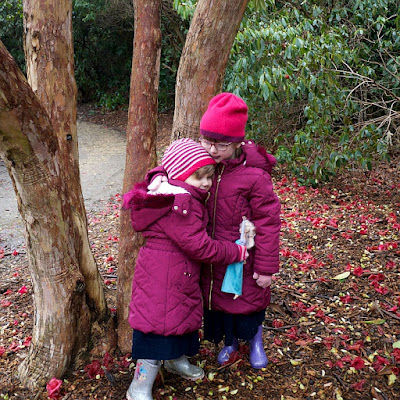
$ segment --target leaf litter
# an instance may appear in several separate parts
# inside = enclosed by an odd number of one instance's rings
[[[301,186],[296,179],[279,170],[274,182],[276,191],[282,202],[281,270],[273,279],[272,302],[266,313],[263,335],[269,363],[264,370],[250,368],[247,345],[243,342],[225,365],[219,366],[216,361],[219,347],[202,340],[200,354],[191,360],[206,369],[205,379],[191,383],[162,370],[154,385],[153,396],[157,399],[238,399],[278,399],[282,400],[303,399],[368,399],[387,400],[400,398],[400,291],[399,286],[400,258],[400,171],[394,160],[369,173],[354,170],[316,189]],[[0,237],[0,399],[123,399],[133,374],[134,362],[128,355],[114,353],[91,358],[83,369],[69,371],[62,380],[49,382],[48,389],[34,395],[21,388],[15,376],[22,358],[26,356],[31,339],[33,320],[32,286],[25,249],[4,247]],[[115,194],[99,210],[88,212],[89,236],[93,252],[102,277],[110,311],[115,313],[118,266],[119,217],[122,194]]]

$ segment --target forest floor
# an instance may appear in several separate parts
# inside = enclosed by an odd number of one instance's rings
[[[400,158],[395,156],[391,163],[379,164],[370,172],[349,170],[330,182],[316,189],[301,186],[280,167],[274,177],[275,189],[282,203],[281,270],[273,281],[272,302],[266,313],[263,336],[269,363],[264,370],[251,369],[248,359],[248,347],[244,343],[226,365],[219,366],[215,360],[219,348],[202,340],[200,354],[191,360],[204,366],[206,377],[198,382],[186,381],[165,371],[157,378],[153,391],[155,399],[234,399],[238,400],[251,399],[290,400],[296,399],[347,400],[372,399],[383,400],[400,399]],[[33,321],[32,286],[24,246],[15,247],[0,238],[0,399],[49,399],[47,390],[33,395],[20,387],[15,376],[18,366],[27,353],[30,344]],[[62,380],[59,399],[123,399],[132,377],[134,362],[125,354],[106,354],[104,358],[91,360],[84,369],[71,369]],[[89,235],[94,255],[103,279],[109,306],[114,313],[118,268],[117,261],[121,193],[116,193],[94,210],[88,210]],[[80,109],[78,118],[124,131],[126,124],[126,111],[104,113],[87,106]],[[160,149],[168,143],[171,124],[170,116],[160,118]]]

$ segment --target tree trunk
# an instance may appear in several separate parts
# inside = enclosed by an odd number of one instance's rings
[[[76,119],[77,111],[77,89],[74,74],[74,54],[72,34],[72,2],[47,0],[38,2],[37,0],[24,0],[23,6],[24,12],[24,30],[25,40],[24,45],[28,80],[33,90],[46,110],[51,122],[53,132],[57,137],[60,148],[59,160],[66,175],[69,194],[69,201],[72,208],[75,221],[75,232],[74,236],[77,260],[81,272],[85,278],[86,291],[91,303],[95,308],[97,313],[96,319],[106,317],[107,309],[101,280],[89,243],[87,229],[87,222],[80,181]]]
[[[61,149],[53,134],[51,123],[44,109],[4,45],[0,41],[0,154],[6,165],[12,180],[17,197],[18,207],[26,227],[26,245],[34,293],[35,311],[35,323],[32,342],[28,355],[21,365],[19,376],[23,384],[31,390],[46,383],[53,376],[60,377],[66,369],[74,356],[85,347],[90,329],[90,313],[85,296],[85,280],[79,270],[79,265],[76,258],[75,237],[75,212],[69,198],[68,177],[59,158]]]
[[[43,385],[53,376],[60,377],[81,352],[87,349],[91,329],[101,330],[105,327],[93,322],[110,323],[106,329],[112,328],[102,286],[102,281],[89,246],[86,216],[80,184],[76,124],[76,86],[74,76],[72,33],[72,2],[36,1],[24,0],[24,25],[27,72],[31,87],[27,83],[4,47],[2,47],[2,71],[9,71],[8,76],[2,75],[1,89],[3,96],[0,103],[1,152],[13,182],[21,215],[25,223],[27,252],[33,285],[35,314],[32,343],[27,356],[19,367],[19,377],[23,385],[32,390]],[[110,348],[112,343],[101,343]]]
[[[143,180],[147,171],[156,165],[156,150],[155,145],[157,133],[157,99],[158,95],[161,42],[160,15],[161,7],[161,0],[134,0],[134,7],[135,14],[134,23],[134,48],[132,64],[130,100],[128,117],[126,161],[123,188],[124,193],[131,189],[134,183]],[[134,232],[131,226],[129,212],[121,212],[120,220],[121,224],[118,269],[117,305],[118,323],[118,344],[121,351],[127,353],[131,351],[132,339],[132,330],[128,322],[129,306],[133,273],[138,252],[143,242],[141,235]]]
[[[197,140],[199,132],[199,122],[211,98],[221,91],[226,67],[230,52],[247,4],[249,0],[239,0],[235,1],[217,0],[211,2],[207,0],[199,0],[186,39],[185,45],[182,53],[176,81],[175,106],[173,125],[171,140],[175,140],[181,137],[189,137]]]

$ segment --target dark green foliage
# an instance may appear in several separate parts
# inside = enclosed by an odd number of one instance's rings
[[[249,105],[250,113],[248,134],[275,152],[279,160],[296,174],[301,182],[315,184],[330,177],[345,166],[360,166],[368,169],[378,159],[386,159],[399,142],[400,120],[400,17],[398,0],[303,1],[251,0],[234,44],[225,78],[224,90],[232,91],[244,98]],[[74,0],[73,7],[76,74],[80,101],[95,101],[102,107],[113,109],[128,103],[133,41],[133,9],[131,0]],[[185,36],[196,6],[197,0],[162,0],[162,52],[160,75],[159,108],[163,112],[172,110],[174,105],[175,80]],[[21,0],[3,0],[0,4],[0,36],[23,69],[22,29],[22,11]]]
[[[359,1],[346,2],[316,1],[310,2],[280,1],[266,9],[256,9],[250,4],[231,54],[230,66],[226,75],[225,88],[242,96],[249,103],[251,115],[248,126],[250,135],[276,151],[279,161],[286,164],[303,182],[314,183],[327,179],[345,165],[371,168],[372,162],[379,158],[386,158],[400,119],[399,95],[400,59],[399,1]]]
[[[114,109],[128,103],[133,49],[134,21],[133,5],[131,0],[73,0],[73,26],[75,61],[75,75],[78,87],[78,100],[84,102],[94,101],[100,106],[109,109]],[[188,22],[182,22],[178,15],[173,9],[171,1],[162,1],[162,58],[161,62],[159,98],[160,111],[173,110],[174,98],[175,78],[179,63],[180,54],[184,43]],[[0,37],[23,71],[24,69],[22,0],[2,0],[0,4]]]
[[[22,10],[22,0],[0,0],[0,38],[10,53],[11,53],[21,70],[25,71],[25,62],[23,46],[23,33]]]
[[[134,14],[131,0],[75,0],[73,19],[75,50],[76,76],[81,101],[87,101],[96,100],[100,106],[110,109],[114,109],[123,104],[127,104],[129,100],[129,91],[133,46],[134,24]],[[161,112],[173,108],[174,98],[175,77],[184,40],[184,31],[188,26],[182,23],[169,2],[163,1],[161,26],[162,32],[162,47],[159,94],[159,106]]]

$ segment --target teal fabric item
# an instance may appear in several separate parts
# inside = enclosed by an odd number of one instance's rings
[[[243,262],[236,262],[228,265],[223,281],[221,289],[222,292],[235,294],[236,295],[242,295],[243,273]],[[236,244],[245,245],[244,241],[239,239],[235,242]]]

